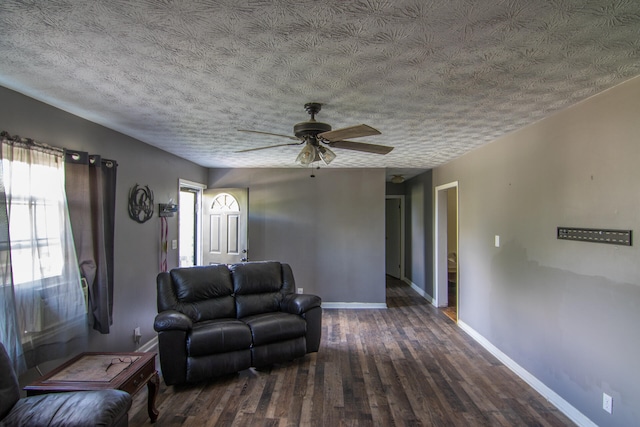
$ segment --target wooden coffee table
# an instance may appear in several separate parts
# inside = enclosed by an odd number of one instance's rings
[[[136,393],[146,384],[148,389],[148,413],[152,423],[157,420],[158,414],[155,403],[159,387],[159,377],[155,367],[155,353],[115,353],[85,352],[73,358],[44,376],[37,381],[25,387],[27,396],[56,392],[83,391],[109,389],[117,389],[125,391],[132,395]]]

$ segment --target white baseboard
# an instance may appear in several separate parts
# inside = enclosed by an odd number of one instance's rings
[[[156,334],[152,339],[148,341],[137,349],[136,348],[136,352],[146,352],[157,351],[158,342],[158,338]]]
[[[386,303],[368,303],[346,302],[323,302],[321,305],[323,309],[386,309],[388,308]]]
[[[411,286],[412,289],[425,299],[431,303],[433,303],[433,301],[432,297],[423,290],[423,289],[419,287],[409,279],[405,277],[401,280]]]
[[[458,326],[499,360],[507,367],[538,392],[570,419],[579,426],[597,427],[597,425],[560,396],[548,387],[525,369],[519,365],[471,327],[462,321],[458,320]]]

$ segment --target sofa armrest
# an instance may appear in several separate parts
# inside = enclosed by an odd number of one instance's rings
[[[193,324],[192,320],[184,314],[175,310],[168,310],[161,312],[155,317],[154,326],[155,331],[157,332],[173,330],[178,330],[187,331],[191,329]]]
[[[293,314],[301,315],[314,308],[321,306],[321,299],[319,296],[308,294],[287,294],[283,299],[280,305],[281,311]]]
[[[128,412],[132,404],[132,398],[128,393],[120,390],[100,390],[57,393],[50,393],[22,398],[13,407],[6,417],[0,421],[1,426],[20,426],[24,425],[35,426],[124,426],[128,425]]]

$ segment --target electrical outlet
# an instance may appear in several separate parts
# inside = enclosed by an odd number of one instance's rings
[[[610,414],[612,413],[612,397],[609,395],[605,393],[603,393],[603,409]]]
[[[297,293],[299,294],[303,294],[304,292],[303,293],[303,288],[297,288]]]

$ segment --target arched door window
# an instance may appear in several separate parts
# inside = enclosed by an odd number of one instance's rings
[[[231,195],[227,193],[222,193],[217,195],[213,201],[211,208],[213,212],[220,213],[240,212],[240,208],[239,204],[235,198]]]

